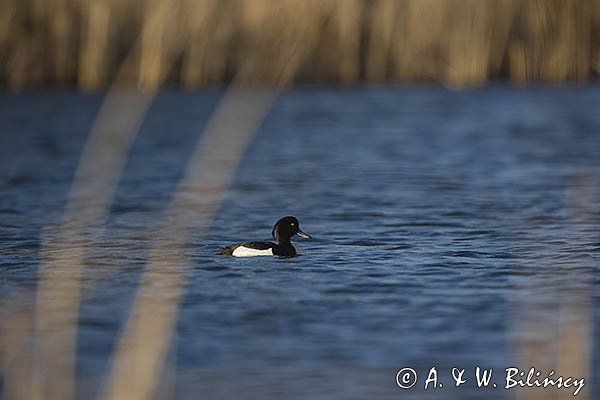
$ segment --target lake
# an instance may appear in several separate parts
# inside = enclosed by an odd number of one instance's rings
[[[193,398],[327,399],[402,398],[514,398],[517,389],[490,388],[476,388],[471,375],[478,365],[504,375],[504,369],[541,356],[561,360],[556,344],[568,327],[588,323],[586,391],[590,399],[600,376],[600,351],[595,344],[600,314],[595,308],[600,297],[600,88],[595,84],[583,87],[517,89],[502,85],[459,91],[432,86],[367,87],[340,89],[313,87],[289,89],[278,98],[256,134],[208,233],[185,237],[185,282],[167,364],[177,368],[160,377],[162,397]],[[77,361],[78,392],[82,398],[96,393],[109,369],[111,353],[131,305],[158,228],[209,116],[224,92],[216,89],[203,91],[164,90],[155,97],[129,153],[102,233],[86,254],[83,273]],[[16,301],[33,303],[43,240],[59,225],[78,160],[103,98],[70,91],[44,91],[0,95],[0,279],[1,317]],[[284,215],[295,215],[312,240],[295,240],[300,256],[289,259],[267,257],[237,258],[214,255],[220,247],[240,241],[269,240],[273,223]],[[396,383],[396,373],[408,366],[420,375],[415,388],[403,390]],[[424,379],[434,365],[444,388],[423,390]],[[470,381],[456,389],[450,372],[453,367],[466,368]],[[567,322],[572,310],[583,310],[577,322]],[[551,392],[572,393],[571,389],[545,389]],[[556,371],[569,377],[577,371]]]

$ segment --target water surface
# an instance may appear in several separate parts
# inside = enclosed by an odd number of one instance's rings
[[[522,318],[530,312],[558,333],[560,306],[577,295],[596,305],[599,294],[600,240],[598,233],[600,185],[600,90],[594,85],[583,88],[536,88],[520,90],[500,86],[457,92],[434,88],[291,89],[279,98],[254,139],[207,237],[193,234],[183,240],[189,262],[181,267],[187,277],[170,358],[178,370],[174,392],[178,398],[194,398],[200,392],[211,398],[434,398],[511,398],[515,391],[454,388],[448,372],[451,367],[504,369],[515,364],[522,352],[515,343],[528,334]],[[79,335],[77,369],[81,395],[94,393],[108,368],[109,355],[129,309],[157,229],[200,134],[223,92],[215,90],[198,92],[162,91],[151,106],[127,160],[105,229],[86,256]],[[61,217],[73,173],[103,96],[68,92],[0,94],[0,295],[4,305],[35,291],[42,239],[51,235]],[[236,241],[269,239],[273,222],[291,213],[314,238],[295,242],[301,255],[292,259],[264,258],[239,259],[213,255],[219,247]],[[397,370],[410,365],[422,375],[433,365],[445,374],[446,388],[435,391],[400,390],[394,382]],[[591,356],[590,384],[597,376],[597,349]]]

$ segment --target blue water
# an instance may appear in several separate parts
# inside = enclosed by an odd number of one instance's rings
[[[538,346],[548,339],[546,327],[561,332],[560,307],[572,298],[584,298],[591,306],[587,320],[591,327],[590,370],[585,380],[591,385],[600,380],[594,330],[600,318],[594,307],[600,295],[600,201],[600,89],[596,84],[588,87],[515,89],[501,86],[455,92],[435,87],[333,89],[313,88],[289,90],[277,100],[253,141],[207,237],[191,234],[184,244],[189,263],[183,266],[186,282],[169,359],[178,368],[160,381],[174,381],[166,397],[191,398],[298,398],[514,398],[516,390],[475,389],[471,383],[455,389],[448,371],[453,367],[503,369],[517,364],[523,353],[518,340],[537,325],[522,316],[534,313],[540,321]],[[82,291],[77,370],[82,398],[97,391],[153,244],[152,240],[206,122],[223,92],[216,90],[190,92],[161,91],[150,108],[126,162],[104,231],[86,256]],[[51,235],[60,220],[78,159],[103,97],[65,92],[0,94],[0,303],[5,312],[13,300],[33,301],[43,235]],[[296,215],[313,240],[296,240],[300,256],[292,259],[264,258],[239,259],[213,255],[219,247],[239,241],[269,239],[273,223],[283,215]],[[397,370],[410,366],[419,372],[419,387],[404,391],[394,383]],[[422,390],[423,377],[431,366],[439,368],[445,388]]]

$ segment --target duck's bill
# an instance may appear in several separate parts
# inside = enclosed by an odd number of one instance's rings
[[[303,238],[309,239],[312,237],[301,230],[299,229],[298,228],[298,232],[295,234]]]

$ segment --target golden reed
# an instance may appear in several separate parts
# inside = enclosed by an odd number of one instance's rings
[[[95,89],[105,87],[114,79],[123,60],[136,42],[141,44],[124,82],[143,88],[154,88],[164,82],[189,88],[226,83],[236,76],[245,75],[250,83],[273,84],[287,80],[285,63],[295,65],[298,60],[288,60],[289,54],[302,55],[302,66],[294,78],[294,82],[352,84],[363,81],[376,82],[435,81],[455,86],[476,85],[495,79],[508,79],[514,83],[584,81],[600,73],[600,2],[594,0],[304,0],[45,0],[0,0],[0,86],[14,89],[52,85]]]

